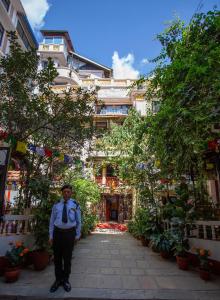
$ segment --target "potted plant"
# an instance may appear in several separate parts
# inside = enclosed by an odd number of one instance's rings
[[[35,240],[35,249],[32,253],[31,256],[35,271],[36,270],[41,270],[45,269],[49,262],[50,258],[50,253],[52,256],[52,250],[48,242],[49,236],[48,229],[49,231],[49,223],[52,207],[55,202],[59,199],[59,196],[49,190],[50,182],[47,178],[41,177],[43,178],[33,178],[29,184],[33,196],[38,200],[38,204],[36,208],[34,208],[33,213],[34,224],[33,228],[33,232]]]
[[[179,232],[174,235],[174,244],[173,251],[174,249],[174,254],[176,257],[176,259],[179,269],[186,270],[188,270],[189,266],[189,261],[187,253],[188,249],[189,251],[189,246],[188,239],[183,236],[185,235],[181,232]]]
[[[7,282],[14,282],[18,280],[20,274],[20,270],[23,263],[26,255],[29,251],[29,249],[25,247],[23,243],[19,241],[15,242],[16,243],[11,242],[9,243],[11,247],[11,250],[8,250],[5,255],[6,258],[8,259],[9,265],[6,269],[4,274],[6,283]]]
[[[5,272],[5,270],[8,265],[8,259],[4,256],[0,256],[0,276],[3,276]]]
[[[152,246],[156,248],[160,253],[161,257],[165,258],[165,259],[169,258],[172,254],[172,252],[174,244],[174,240],[172,235],[170,231],[164,231],[163,233],[159,233],[156,235],[152,237]]]
[[[195,251],[199,261],[199,268],[200,278],[206,281],[209,280],[210,280],[210,270],[211,264],[208,258],[211,254],[211,252],[209,250],[201,248],[195,248]]]

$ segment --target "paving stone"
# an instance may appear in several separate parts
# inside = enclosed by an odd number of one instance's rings
[[[37,272],[31,269],[26,270],[22,270],[21,276],[19,280],[11,285],[4,283],[3,278],[0,278],[0,300],[7,300],[8,295],[10,300],[27,300],[66,299],[70,300],[85,299],[120,299],[175,300],[220,300],[220,277],[213,277],[212,281],[208,282],[204,282],[199,278],[199,274],[195,270],[183,271],[178,269],[175,261],[162,259],[158,253],[154,253],[149,248],[141,246],[139,242],[127,233],[119,234],[109,234],[93,234],[86,239],[79,242],[76,246],[74,252],[74,258],[72,262],[72,273],[70,277],[70,281],[72,285],[72,289],[70,293],[66,293],[61,286],[54,295],[49,293],[49,289],[54,280],[54,267],[52,263],[45,271]]]
[[[136,268],[131,268],[131,275],[145,275],[146,273],[144,269]]]

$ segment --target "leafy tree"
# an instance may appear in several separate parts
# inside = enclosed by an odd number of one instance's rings
[[[51,58],[49,59],[47,68],[38,71],[39,57],[34,49],[23,51],[17,41],[16,33],[9,33],[10,45],[10,53],[0,59],[0,67],[1,71],[0,76],[0,126],[9,133],[9,139],[32,143],[41,147],[46,147],[50,149],[56,149],[60,152],[65,152],[71,155],[78,156],[86,140],[90,139],[93,133],[92,121],[93,105],[96,101],[96,90],[90,91],[86,91],[79,88],[72,88],[64,90],[62,94],[56,93],[53,88],[53,81],[58,74]],[[24,155],[16,152],[13,147],[12,155],[21,159],[23,163],[23,179],[25,184],[23,186],[25,201],[25,206],[29,206],[31,201],[32,195],[30,181],[34,178],[40,178],[42,174],[50,179],[62,172],[66,167],[64,163],[60,163],[54,155],[52,158],[42,157],[33,152],[28,152]]]
[[[160,99],[161,103],[160,111],[156,115],[151,117],[149,132],[149,150],[160,160],[162,172],[168,176],[180,178],[181,174],[190,174],[193,181],[196,179],[197,188],[195,197],[201,201],[205,194],[204,181],[205,177],[204,166],[205,151],[207,148],[207,142],[216,138],[216,134],[212,130],[213,124],[219,123],[220,115],[219,96],[220,98],[220,27],[220,12],[214,9],[206,14],[202,13],[194,15],[189,25],[184,25],[180,20],[174,21],[164,33],[157,36],[163,47],[160,55],[155,60],[158,64],[154,71],[148,85],[147,97],[154,99]]]

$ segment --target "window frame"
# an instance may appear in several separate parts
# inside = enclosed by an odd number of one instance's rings
[[[16,29],[18,33],[18,34],[27,50],[31,49],[31,46],[27,37],[20,21],[18,19]],[[22,30],[20,31],[19,32],[19,27]]]
[[[63,45],[64,43],[64,39],[63,37],[55,36],[47,36],[45,37],[44,38],[44,44],[49,45],[55,44],[56,45]],[[60,43],[55,42],[56,39],[60,39]],[[50,40],[50,42],[45,42],[48,40]]]
[[[11,4],[11,1],[9,0],[1,0],[2,3],[6,11],[9,12]]]
[[[0,25],[0,33],[2,28],[2,35],[0,35],[0,47],[2,47],[4,36],[5,30],[2,24],[1,22]]]

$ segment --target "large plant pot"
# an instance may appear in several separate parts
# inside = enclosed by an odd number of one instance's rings
[[[171,253],[166,251],[160,251],[160,253],[161,257],[165,259],[169,259],[171,257]]]
[[[4,274],[5,280],[5,282],[10,283],[16,282],[18,279],[20,275],[20,267],[7,267]]]
[[[150,240],[143,237],[141,237],[141,240],[142,246],[148,247],[149,245]]]
[[[39,271],[45,269],[49,263],[49,255],[47,251],[33,251],[31,257],[32,255],[32,260],[34,267],[35,270]]]
[[[8,266],[9,265],[8,260],[5,256],[0,256],[0,276],[3,276],[5,272],[5,270]]]
[[[176,256],[176,259],[179,269],[184,270],[188,270],[189,266],[189,262],[188,257],[184,257]]]
[[[200,278],[206,281],[210,280],[211,276],[210,271],[205,270],[201,269],[199,270]]]
[[[25,257],[23,265],[25,267],[29,267],[27,266],[33,265],[33,253],[35,252],[32,251],[28,252],[25,256]]]

